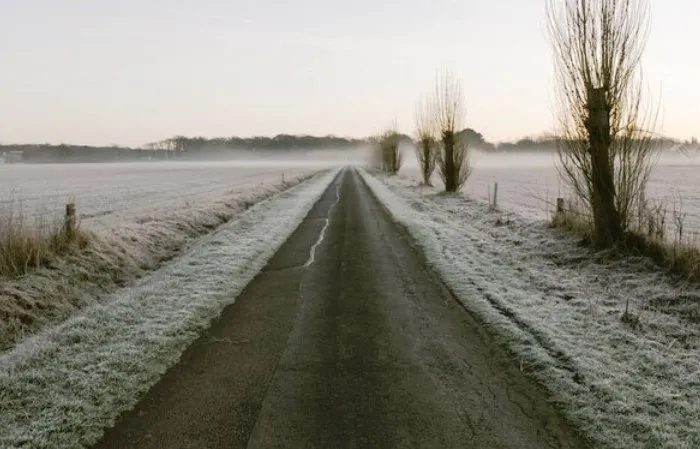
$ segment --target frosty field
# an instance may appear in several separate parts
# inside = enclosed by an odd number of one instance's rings
[[[259,188],[280,183],[284,177],[287,182],[297,177],[310,174],[332,164],[327,162],[261,161],[238,161],[234,162],[179,162],[96,164],[0,165],[0,209],[10,204],[21,207],[27,216],[42,216],[47,219],[62,211],[66,203],[74,198],[82,225],[95,231],[178,211],[184,208],[198,208],[223,198],[251,192]]]
[[[555,167],[556,155],[552,154],[508,155],[494,155],[474,154],[472,160],[473,172],[463,191],[476,199],[487,200],[489,196],[489,188],[493,189],[494,182],[498,182],[498,204],[501,209],[514,212],[531,219],[549,219],[557,197],[566,197],[566,190],[560,179]],[[674,204],[679,207],[681,198],[683,212],[687,214],[685,227],[688,231],[700,231],[700,162],[680,155],[664,155],[660,160],[652,175],[647,193],[647,198],[662,200],[667,203],[670,222]],[[403,176],[419,181],[421,175],[413,154],[407,156],[405,165],[400,172]],[[439,177],[435,174],[434,183],[439,183]]]
[[[277,194],[332,165],[332,162],[257,161],[237,162],[188,162],[112,164],[40,165],[0,166],[0,224],[13,223],[8,229],[23,229],[28,232],[45,226],[47,221],[60,220],[66,203],[74,198],[82,227],[95,233],[92,244],[84,250],[58,257],[20,277],[3,279],[0,286],[0,352],[49,325],[59,323],[87,306],[103,301],[106,295],[126,286],[169,261],[197,239],[213,231],[223,224],[234,219],[252,205]]]

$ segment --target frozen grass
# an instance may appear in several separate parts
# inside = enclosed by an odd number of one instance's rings
[[[5,350],[49,324],[54,324],[68,318],[78,310],[98,302],[107,294],[127,285],[171,259],[195,238],[207,234],[257,202],[306,179],[317,169],[306,168],[294,177],[287,176],[283,183],[278,172],[267,174],[253,170],[243,183],[231,181],[224,190],[234,190],[220,196],[199,198],[199,202],[165,212],[158,209],[161,205],[153,204],[153,214],[116,221],[108,228],[98,228],[91,236],[89,245],[81,250],[65,252],[62,257],[54,257],[27,275],[15,279],[0,278],[0,351]]]
[[[567,416],[597,448],[667,448],[688,449],[700,447],[700,291],[696,288],[676,284],[647,258],[633,258],[621,261],[576,245],[575,239],[564,233],[549,228],[546,220],[530,220],[519,215],[489,210],[487,202],[456,195],[442,195],[401,177],[388,178],[364,173],[366,181],[397,222],[406,228],[429,263],[469,311],[479,318],[501,344],[508,347],[525,372],[540,381]],[[631,312],[627,319],[621,319],[627,306]]]
[[[232,303],[245,286],[259,271],[299,224],[338,172],[334,169],[256,205],[236,219],[193,244],[187,252],[166,266],[138,282],[134,287],[120,291],[103,304],[97,304],[74,316],[61,325],[32,337],[0,357],[0,448],[74,448],[94,443],[101,435],[105,427],[112,425],[120,413],[133,407],[138,400],[180,356],[182,352],[223,308]]]
[[[61,217],[48,217],[38,214],[32,214],[32,219],[28,220],[20,202],[14,201],[0,203],[0,280],[6,278],[16,278],[48,264],[53,260],[68,253],[80,250],[88,244],[91,235],[77,227],[66,229]]]
[[[676,276],[684,282],[700,283],[700,236],[695,232],[691,236],[683,235],[684,219],[683,214],[674,214],[674,221],[679,232],[671,239],[666,236],[665,231],[668,227],[665,223],[666,215],[659,206],[644,209],[636,223],[632,224],[624,239],[616,249],[622,257],[627,256],[645,256],[652,260],[661,268]],[[591,244],[594,225],[584,208],[577,202],[567,201],[563,211],[553,214],[552,225],[557,228],[570,232],[582,238],[582,243]]]

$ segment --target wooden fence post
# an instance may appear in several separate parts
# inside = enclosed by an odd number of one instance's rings
[[[75,203],[71,202],[66,205],[66,209],[64,225],[64,232],[69,241],[75,238],[77,222],[76,215],[76,207]]]
[[[494,184],[494,191],[492,208],[495,209],[497,208],[498,188],[498,184],[496,181]]]

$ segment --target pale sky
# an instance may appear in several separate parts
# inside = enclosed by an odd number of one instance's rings
[[[496,142],[553,130],[552,60],[545,27],[544,0],[130,0],[0,0],[0,143],[34,142],[137,145],[179,134],[193,136],[272,135],[280,133],[331,134],[362,137],[376,133],[396,121],[401,131],[412,132],[415,103],[422,93],[432,88],[437,70],[449,70],[462,80],[466,98],[467,124]],[[685,139],[700,135],[700,0],[652,0],[652,30],[643,65],[646,78],[662,107],[662,133]]]

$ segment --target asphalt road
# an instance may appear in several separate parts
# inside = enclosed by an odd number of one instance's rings
[[[352,169],[344,170],[307,217],[261,273],[182,358],[143,399],[134,410],[124,414],[95,448],[443,448],[580,448],[585,447],[550,404],[542,390],[520,372],[516,364],[490,339],[481,326],[454,300],[411,247],[407,235],[393,223],[356,172]]]

